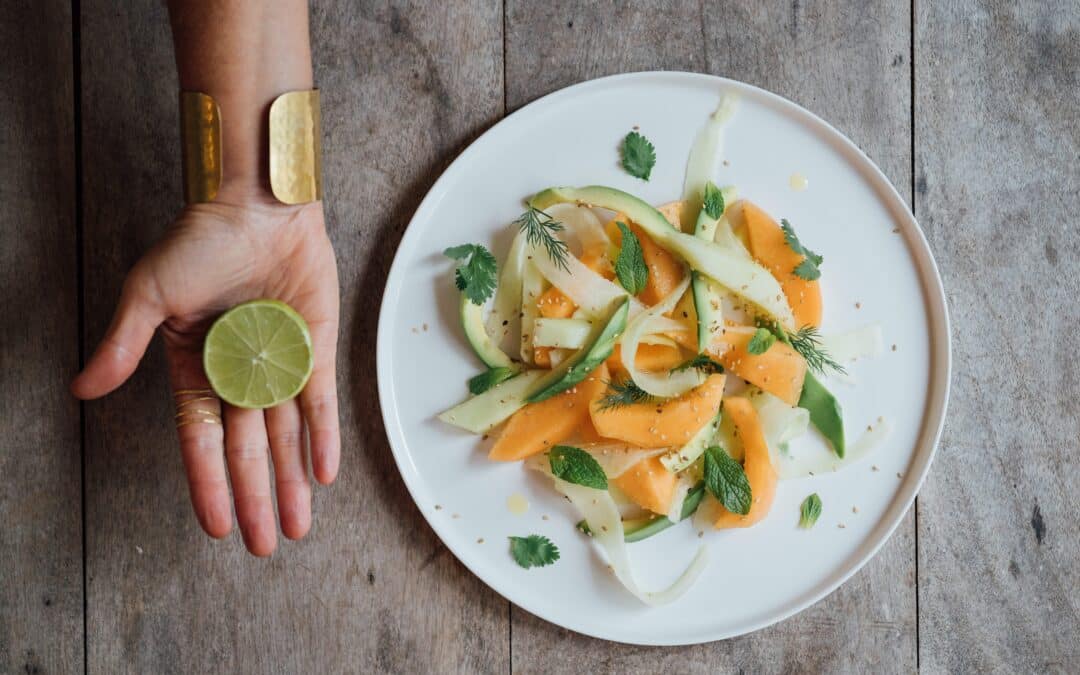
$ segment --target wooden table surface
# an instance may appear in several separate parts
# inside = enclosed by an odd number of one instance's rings
[[[808,2],[537,2],[477,0],[384,3],[318,0],[311,13],[316,79],[322,90],[327,222],[340,262],[343,313],[339,369],[344,449],[340,480],[315,494],[315,526],[309,537],[261,561],[246,554],[237,534],[215,543],[200,532],[188,502],[160,349],[156,345],[132,381],[104,400],[81,405],[67,394],[66,383],[104,331],[126,271],[181,206],[176,82],[164,2],[12,0],[0,22],[0,640],[2,672],[718,672],[1079,672],[1080,668],[1080,370],[1076,353],[1080,307],[1080,6],[1074,1],[955,0]],[[644,69],[695,70],[739,79],[784,95],[826,118],[865,150],[912,204],[942,271],[953,323],[952,401],[939,453],[916,505],[875,559],[834,594],[789,621],[738,639],[681,649],[632,648],[571,634],[512,606],[464,569],[443,547],[412,504],[391,458],[376,397],[374,344],[381,291],[396,246],[413,211],[440,171],[480,132],[540,95],[597,76]]]

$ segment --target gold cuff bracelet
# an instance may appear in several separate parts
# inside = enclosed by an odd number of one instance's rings
[[[319,90],[286,92],[274,100],[269,110],[269,174],[271,190],[277,200],[287,204],[301,204],[321,199],[321,120]],[[184,196],[187,203],[208,202],[215,200],[222,179],[222,144],[221,115],[218,105],[211,96],[203,93],[181,91],[180,96]]]

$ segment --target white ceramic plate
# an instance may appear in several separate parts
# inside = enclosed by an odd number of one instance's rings
[[[704,75],[677,73],[636,73],[582,83],[540,99],[503,120],[472,144],[441,176],[417,210],[397,252],[385,289],[378,331],[377,364],[380,401],[390,444],[406,485],[429,523],[457,558],[498,593],[533,614],[577,632],[626,643],[674,645],[712,641],[753,631],[796,613],[830,593],[871,558],[903,518],[930,466],[946,409],[950,367],[949,329],[941,281],[925,240],[909,209],[879,169],[851,142],[822,120],[787,100],[745,84]],[[592,542],[575,531],[573,509],[541,478],[519,465],[488,462],[480,439],[438,422],[436,414],[467,397],[466,380],[481,368],[461,336],[451,264],[441,253],[449,245],[481,241],[503,262],[512,232],[507,225],[523,210],[522,199],[551,185],[607,184],[636,194],[656,204],[679,198],[690,144],[724,91],[738,94],[741,103],[727,128],[723,164],[713,179],[720,185],[730,184],[776,217],[790,218],[804,243],[823,255],[824,334],[878,321],[885,333],[885,354],[852,367],[858,385],[832,384],[843,406],[849,439],[857,439],[866,425],[884,415],[894,427],[888,441],[862,462],[832,474],[781,482],[770,517],[752,529],[706,533],[701,540],[689,522],[630,547],[638,579],[649,589],[668,585],[684,568],[702,541],[709,544],[711,563],[690,593],[667,607],[646,608],[618,585]],[[649,183],[631,177],[618,168],[618,143],[635,125],[656,145],[658,160]],[[508,556],[508,535],[546,534],[562,549],[562,559],[553,566],[523,570]],[[796,528],[801,500],[814,491],[822,497],[825,512],[810,532]],[[523,516],[510,513],[505,500],[514,493],[525,494],[532,506]],[[805,175],[810,187],[797,192],[788,185],[793,173]],[[813,437],[793,450],[815,451]]]

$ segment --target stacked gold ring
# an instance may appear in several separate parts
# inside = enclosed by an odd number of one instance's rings
[[[204,389],[185,389],[177,390],[173,393],[175,406],[177,411],[174,416],[177,428],[193,423],[222,424],[222,418],[218,412],[198,403],[205,401],[219,401],[212,390],[208,388]]]

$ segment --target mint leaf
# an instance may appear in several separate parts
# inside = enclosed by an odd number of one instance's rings
[[[723,373],[724,369],[722,365],[711,358],[706,354],[702,353],[697,355],[673,368],[668,372],[673,373],[684,371],[692,368],[700,371],[705,374],[716,374]]]
[[[456,287],[463,292],[473,304],[482,305],[495,291],[497,280],[497,263],[495,258],[484,246],[477,244],[465,244],[445,249],[444,255],[458,261],[455,276]]]
[[[781,227],[787,244],[797,254],[804,255],[805,259],[794,268],[793,273],[804,280],[811,281],[818,279],[820,275],[819,265],[823,263],[823,257],[803,246],[796,235],[792,226],[786,219],[781,219]]]
[[[752,502],[751,488],[742,465],[733,459],[720,447],[713,446],[705,450],[704,461],[704,478],[707,489],[716,497],[727,510],[742,515],[749,514]]]
[[[623,140],[621,146],[622,166],[630,175],[648,181],[656,161],[655,147],[647,139],[636,131],[631,131]]]
[[[624,223],[617,221],[617,225],[622,233],[622,245],[614,266],[616,275],[623,288],[632,295],[638,295],[645,287],[648,280],[648,269],[644,261],[642,248],[636,234]]]
[[[481,373],[469,379],[468,384],[469,391],[474,395],[479,395],[508,379],[516,375],[518,371],[508,367],[495,367]]]
[[[717,220],[722,216],[725,209],[725,204],[722,192],[717,186],[710,181],[706,183],[703,201],[703,209],[710,218]]]
[[[813,493],[806,498],[802,503],[800,510],[800,516],[799,527],[805,529],[809,529],[816,523],[822,512],[822,501],[817,493]]]
[[[747,349],[749,353],[756,355],[764,354],[776,341],[776,336],[766,328],[762,327],[757,329],[748,344]]]
[[[588,453],[578,448],[570,446],[555,446],[549,454],[549,458],[552,474],[558,478],[567,482],[598,490],[606,490],[608,486],[607,478],[600,464]]]
[[[533,567],[540,567],[552,564],[560,558],[560,553],[557,547],[546,537],[538,535],[530,535],[526,537],[519,537],[513,536],[509,537],[510,545],[510,553],[519,566],[526,569]]]

